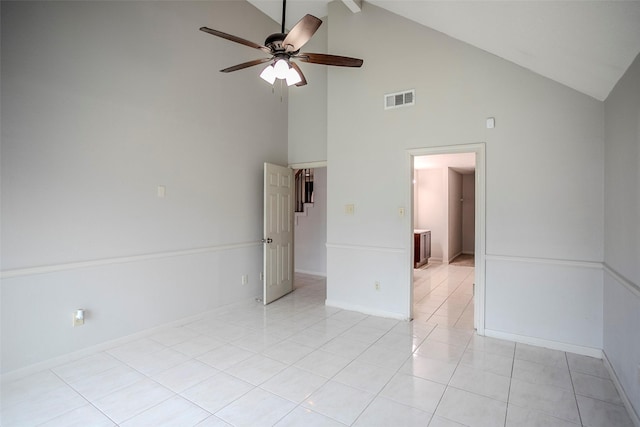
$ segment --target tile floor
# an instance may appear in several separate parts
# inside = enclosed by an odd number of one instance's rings
[[[415,321],[408,323],[325,307],[325,284],[322,278],[298,275],[295,292],[266,307],[250,302],[227,307],[200,319],[3,385],[1,426],[230,426],[519,426],[633,426],[602,361],[592,358],[473,335],[472,268],[436,264],[415,272]]]

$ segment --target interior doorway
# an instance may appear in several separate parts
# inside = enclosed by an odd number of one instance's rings
[[[446,265],[463,255],[473,254],[474,271],[469,279],[473,288],[473,325],[479,335],[484,335],[485,291],[484,275],[485,269],[485,218],[484,214],[485,198],[485,179],[484,144],[467,144],[458,146],[425,148],[410,150],[408,154],[408,165],[410,180],[411,228],[408,232],[411,243],[410,259],[407,263],[410,280],[410,315],[414,319],[414,268],[418,254],[423,248],[416,248],[417,243],[422,245],[425,239],[417,240],[416,234],[428,233],[431,244],[430,254],[433,264]],[[422,199],[416,192],[416,184],[429,185],[428,189],[422,192]],[[416,172],[416,163],[421,172]]]
[[[294,214],[294,270],[297,274],[326,277],[326,239],[327,179],[327,171],[326,162],[316,162],[290,165],[296,174],[306,174],[305,190],[303,196],[303,200],[300,206],[296,206]]]
[[[475,241],[475,153],[439,154],[424,156],[414,156],[414,177],[413,181],[414,207],[414,229],[428,231],[431,248],[423,248],[429,253],[431,261],[446,264],[452,263],[463,255],[473,257]]]

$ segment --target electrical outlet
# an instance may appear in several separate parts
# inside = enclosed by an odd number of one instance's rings
[[[350,215],[354,215],[355,207],[353,204],[348,204],[346,205],[345,206],[345,214]]]
[[[73,314],[73,324],[72,322],[73,327],[75,327],[84,325],[85,310],[83,309],[77,309]]]
[[[246,275],[242,275],[241,279],[242,285],[247,285],[248,283],[248,275],[244,274]]]
[[[380,287],[380,283],[381,282],[377,281],[375,283],[375,289],[376,291],[380,291],[381,285]]]
[[[405,213],[405,209],[404,207],[400,207],[399,209],[398,207],[398,212],[400,217],[404,217]]]
[[[264,281],[264,273],[262,272],[260,272],[259,279],[262,281]]]

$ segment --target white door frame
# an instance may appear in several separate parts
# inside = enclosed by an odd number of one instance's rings
[[[307,169],[318,168],[327,167],[327,161],[317,161],[313,162],[309,162],[297,163],[289,164],[289,167],[293,169]]]
[[[413,232],[414,226],[414,183],[414,157],[439,154],[454,154],[474,152],[476,156],[475,183],[475,267],[474,281],[475,285],[474,302],[474,326],[479,336],[485,334],[485,264],[486,246],[485,242],[486,236],[486,180],[485,143],[467,144],[409,149],[406,155],[407,193],[406,198],[410,207],[410,220],[407,224],[406,235],[410,242],[406,265],[409,270],[409,302],[408,312],[413,319],[413,268],[414,246]]]

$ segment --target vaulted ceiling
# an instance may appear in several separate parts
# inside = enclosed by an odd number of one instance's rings
[[[640,0],[620,1],[548,0],[536,1],[514,0],[509,1],[409,0],[342,0],[346,3],[361,5],[362,10],[372,4],[463,41],[600,100],[604,100],[640,51]],[[287,26],[289,27],[307,13],[320,17],[327,16],[327,0],[287,0]],[[279,0],[248,0],[254,5],[276,21],[281,22],[282,4]]]

